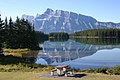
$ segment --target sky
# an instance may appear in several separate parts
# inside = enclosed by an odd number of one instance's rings
[[[0,0],[0,13],[3,20],[4,20],[6,16],[7,17],[9,18],[11,16],[14,21],[18,15],[20,19],[23,14],[36,16],[37,12],[38,14],[42,14],[47,10],[45,9],[50,8],[54,10],[63,10],[73,12],[80,14],[87,15],[87,16],[91,16],[99,21],[106,22],[112,22],[119,23],[120,21],[120,0]]]
[[[97,52],[90,56],[87,56],[80,59],[93,60],[99,60],[103,61],[101,60],[106,61],[120,61],[120,53],[119,55],[120,49],[119,48],[116,48],[112,49],[108,49],[98,50]],[[104,55],[104,56],[103,57],[103,55]]]

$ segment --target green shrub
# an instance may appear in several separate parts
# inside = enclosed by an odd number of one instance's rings
[[[108,68],[99,68],[94,70],[96,71],[94,72],[99,73],[106,73],[104,74],[108,73],[106,72]]]
[[[116,65],[116,66],[112,68],[107,70],[108,75],[109,74],[120,75],[120,65]]]
[[[90,73],[94,73],[94,69],[87,69],[86,72]]]
[[[113,73],[113,69],[109,68],[111,69],[109,69],[105,72],[108,72],[106,73],[112,75]]]

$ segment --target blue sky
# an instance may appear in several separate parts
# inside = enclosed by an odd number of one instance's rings
[[[2,16],[2,19],[4,19],[6,15],[9,19],[10,15],[13,19],[14,20],[16,19],[16,15],[17,16],[21,17],[23,15],[21,14],[26,14],[36,16],[37,13],[41,14],[44,13],[47,8],[52,8],[50,9],[56,10],[56,9],[68,11],[75,12],[77,13],[86,15],[91,16],[95,18],[99,21],[109,22],[113,22],[117,23],[120,22],[120,0],[0,0],[0,12]]]

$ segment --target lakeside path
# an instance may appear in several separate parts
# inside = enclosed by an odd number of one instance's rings
[[[110,75],[98,73],[94,74],[96,73],[86,73],[82,72],[78,73],[73,73],[77,76],[70,77],[68,77],[60,76],[61,77],[55,76],[51,76],[50,73],[46,72],[42,73],[44,72],[36,73],[38,72],[0,72],[0,80],[119,80],[120,79],[120,75]]]

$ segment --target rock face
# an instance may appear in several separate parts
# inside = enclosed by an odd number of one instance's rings
[[[65,11],[61,10],[57,10],[55,11],[51,9],[48,8],[44,13],[40,15],[38,13],[36,17],[24,15],[24,16],[21,17],[25,19],[26,19],[34,24],[35,30],[45,32],[43,33],[59,32],[66,32],[70,34],[76,32],[83,30],[93,29],[106,28],[120,28],[120,23],[106,22],[99,22],[95,19],[93,17],[87,16],[80,14],[79,14],[72,12]]]
[[[22,20],[23,18],[27,20],[31,23],[35,22],[34,21],[34,16],[27,15],[23,14],[25,15],[22,15]]]

